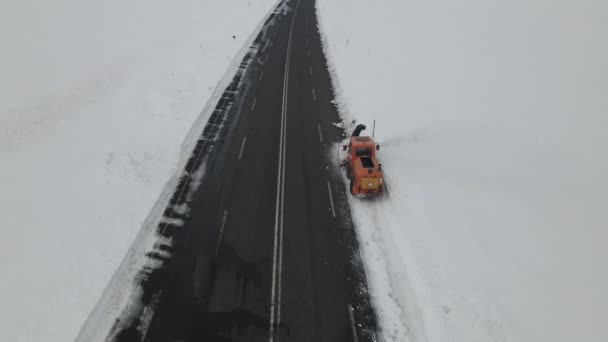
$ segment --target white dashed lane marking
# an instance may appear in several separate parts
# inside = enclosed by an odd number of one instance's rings
[[[321,128],[319,123],[318,125],[318,130],[320,142],[323,143],[323,137]]]
[[[328,193],[329,197],[332,214],[332,215],[335,219],[336,215],[335,212],[335,208],[333,198],[331,187],[329,182],[327,182]]]
[[[246,142],[247,137],[244,137],[242,143],[238,157],[238,160],[241,160],[243,153]]]

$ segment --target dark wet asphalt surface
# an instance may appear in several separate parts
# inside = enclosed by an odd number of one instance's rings
[[[370,305],[344,186],[335,165],[335,143],[344,139],[343,131],[333,125],[340,120],[332,102],[334,95],[320,41],[313,0],[284,0],[268,20],[207,124],[187,166],[182,180],[158,229],[159,236],[171,239],[171,244],[157,244],[148,257],[157,261],[160,267],[142,270],[139,279],[143,295],[141,308],[135,310],[135,319],[115,326],[113,336],[120,341],[372,341],[376,325]],[[284,85],[289,36],[293,19],[293,26],[286,109],[284,187],[282,236],[275,233],[277,214],[277,187]],[[201,184],[192,191],[193,174],[201,167],[206,172]],[[276,252],[277,239],[282,242],[282,258],[279,266]]]

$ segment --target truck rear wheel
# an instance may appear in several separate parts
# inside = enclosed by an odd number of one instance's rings
[[[354,194],[354,182],[352,178],[350,178],[350,192],[353,196]]]

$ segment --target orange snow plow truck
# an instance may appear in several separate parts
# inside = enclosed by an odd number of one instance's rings
[[[379,164],[376,158],[376,152],[381,147],[375,144],[374,140],[368,136],[360,136],[361,131],[366,129],[365,125],[360,124],[355,129],[350,139],[350,143],[343,146],[343,150],[349,152],[346,158],[341,164],[345,166],[347,175],[350,181],[350,190],[353,195],[359,197],[375,197],[384,195],[385,188],[381,164]]]

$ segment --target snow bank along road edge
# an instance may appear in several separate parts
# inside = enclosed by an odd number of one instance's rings
[[[173,223],[179,223],[179,219],[171,219],[175,214],[182,215],[187,213],[187,206],[174,205],[178,198],[185,196],[184,191],[189,192],[198,186],[204,174],[204,165],[207,158],[205,154],[211,152],[216,139],[220,136],[219,130],[223,128],[219,121],[225,121],[228,110],[234,103],[236,88],[242,87],[241,81],[253,56],[261,46],[262,38],[269,26],[275,23],[275,18],[284,8],[286,1],[280,0],[265,16],[233,59],[225,74],[193,125],[182,145],[182,154],[174,176],[169,179],[162,192],[121,264],[99,298],[98,302],[83,324],[75,341],[102,341],[109,337],[110,331],[120,322],[133,319],[135,314],[143,309],[141,298],[143,292],[141,286],[142,276],[161,266],[164,259],[170,255],[171,239],[165,236],[159,229]]]

